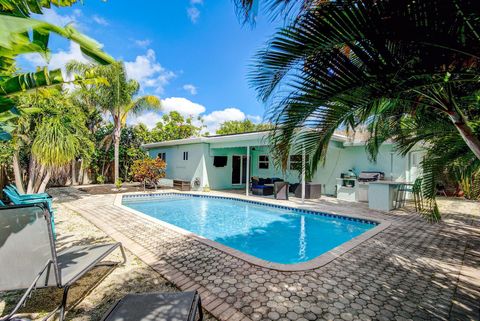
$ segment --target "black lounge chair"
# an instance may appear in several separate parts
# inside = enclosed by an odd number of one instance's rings
[[[130,294],[129,294],[112,306],[102,319],[102,321],[185,321],[195,321],[198,312],[200,321],[203,320],[200,297],[196,291],[191,292],[167,293]]]
[[[74,246],[57,253],[52,231],[51,220],[51,215],[48,209],[48,204],[42,203],[35,204],[0,207],[0,291],[27,289],[21,299],[10,314],[0,319],[4,321],[10,320],[24,303],[35,288],[56,287],[64,289],[61,304],[42,320],[47,320],[58,312],[60,321],[64,320],[65,311],[69,287],[94,267],[100,265],[116,265],[126,262],[124,250],[121,243],[98,244],[83,246]],[[123,262],[100,262],[111,253],[119,247],[123,257]]]

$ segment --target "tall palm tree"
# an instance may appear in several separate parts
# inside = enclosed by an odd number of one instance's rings
[[[480,137],[478,91],[480,87],[480,21],[478,17],[480,6],[479,1],[461,0],[393,0],[302,1],[272,0],[266,2],[273,8],[285,12],[297,8],[297,15],[288,26],[279,30],[265,48],[259,52],[250,76],[251,83],[257,90],[259,98],[268,105],[270,119],[276,126],[271,138],[281,164],[285,165],[285,156],[293,146],[304,146],[310,155],[312,171],[325,156],[329,141],[336,129],[340,127],[354,128],[361,124],[370,124],[372,119],[394,114],[414,117],[421,116],[428,117],[413,124],[420,126],[430,120],[432,113],[447,122],[441,126],[430,128],[441,135],[445,125],[457,133],[460,141],[476,158],[480,160]],[[239,0],[240,7],[247,16],[251,14],[255,1]],[[299,127],[310,129],[299,131]]]
[[[121,135],[121,129],[125,126],[128,116],[138,114],[148,110],[160,110],[161,106],[159,98],[153,95],[137,96],[141,87],[138,82],[127,77],[126,71],[123,63],[116,62],[106,66],[95,66],[91,64],[84,64],[76,62],[72,62],[67,65],[67,70],[81,75],[82,76],[95,75],[95,77],[105,79],[105,85],[93,85],[90,88],[96,92],[95,97],[99,110],[107,113],[111,116],[114,126],[112,137],[114,146],[114,181],[116,182],[119,178],[119,155]]]

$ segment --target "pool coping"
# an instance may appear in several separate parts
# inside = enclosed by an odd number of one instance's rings
[[[389,227],[392,223],[387,220],[376,218],[371,218],[360,215],[338,214],[297,207],[289,205],[277,205],[259,200],[253,200],[240,197],[230,196],[215,195],[198,192],[164,191],[165,192],[143,193],[128,193],[115,195],[114,205],[119,207],[143,218],[156,223],[164,227],[196,240],[206,245],[210,246],[254,265],[274,270],[285,272],[290,272],[310,270],[318,268],[327,264]],[[270,262],[227,246],[220,243],[201,236],[187,230],[140,212],[122,204],[122,200],[124,196],[135,198],[136,197],[149,197],[157,195],[168,195],[170,194],[187,195],[196,197],[215,198],[230,199],[258,204],[273,207],[290,209],[330,216],[350,218],[352,219],[373,222],[379,224],[371,229],[308,261],[294,264],[285,264]]]

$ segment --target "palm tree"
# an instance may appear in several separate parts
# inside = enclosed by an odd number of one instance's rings
[[[107,66],[95,66],[91,64],[84,64],[76,62],[72,62],[67,65],[67,70],[81,75],[81,76],[94,75],[96,77],[105,79],[106,84],[102,85],[95,85],[90,88],[96,91],[96,98],[97,105],[100,110],[109,114],[113,120],[114,128],[112,136],[114,147],[114,181],[117,182],[119,178],[119,155],[121,135],[121,130],[126,124],[128,116],[138,114],[148,110],[160,110],[160,100],[157,96],[148,95],[137,97],[140,87],[138,82],[127,77],[126,71],[123,63],[117,62]]]
[[[274,8],[288,11],[292,8],[300,8],[296,17],[288,26],[279,30],[265,48],[258,53],[249,79],[257,91],[259,99],[267,104],[270,121],[276,125],[271,137],[274,149],[280,158],[280,164],[287,164],[283,159],[294,146],[303,146],[310,155],[310,167],[314,171],[318,163],[324,159],[329,141],[337,127],[345,127],[352,129],[361,124],[370,124],[373,118],[392,113],[409,116],[434,114],[447,121],[446,125],[458,133],[461,141],[476,158],[480,160],[480,135],[478,102],[475,98],[480,88],[479,64],[480,40],[479,2],[464,0],[449,1],[437,0],[429,1],[395,0],[374,1],[364,0],[334,2],[273,0],[267,2]],[[245,0],[240,3],[242,8],[251,8],[252,1]],[[443,126],[437,128],[439,134],[443,131]],[[428,117],[417,125],[428,122]],[[299,127],[310,129],[299,131]],[[428,112],[418,113],[425,108]]]
[[[397,152],[404,156],[414,147],[420,145],[427,151],[422,164],[422,194],[424,202],[421,207],[422,213],[429,219],[435,221],[441,219],[435,199],[437,190],[436,185],[439,179],[447,173],[460,173],[459,177],[454,177],[457,183],[462,184],[462,175],[471,175],[470,183],[479,184],[474,178],[480,171],[480,161],[468,147],[460,134],[451,123],[450,119],[441,113],[437,113],[429,108],[419,107],[413,115],[397,110],[384,110],[380,115],[376,115],[371,118],[368,125],[371,135],[366,147],[370,155],[375,160],[381,144],[388,140],[392,140],[395,144]]]
[[[14,132],[14,138],[12,142],[15,147],[13,158],[13,163],[16,185],[22,192],[24,187],[21,170],[20,152],[28,158],[28,176],[27,193],[43,192],[54,172],[68,164],[77,157],[81,156],[87,159],[93,152],[93,144],[89,138],[85,117],[81,110],[71,103],[69,96],[59,88],[39,89],[37,92],[27,95],[22,95],[18,100],[20,116],[17,120],[18,124]]]
[[[59,69],[50,71],[46,68],[35,72],[20,73],[16,71],[15,60],[19,55],[30,53],[38,53],[48,58],[50,52],[48,46],[50,34],[53,33],[79,44],[83,53],[99,63],[104,64],[112,63],[114,59],[102,51],[100,44],[78,32],[73,26],[60,27],[46,22],[30,18],[31,13],[41,14],[43,8],[49,8],[53,5],[58,6],[69,6],[76,2],[75,0],[63,1],[22,1],[6,0],[0,2],[0,49],[1,53],[0,66],[0,114],[10,110],[16,111],[13,97],[27,90],[59,84],[65,82]],[[11,139],[12,126],[0,121],[0,140]]]

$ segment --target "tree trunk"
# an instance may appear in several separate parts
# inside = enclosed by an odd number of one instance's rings
[[[76,175],[76,161],[74,158],[71,163],[71,185],[78,185]]]
[[[46,191],[45,190],[50,179],[51,175],[51,168],[47,169],[47,172],[44,178],[43,179],[38,191],[38,193],[42,193]]]
[[[467,145],[472,151],[479,160],[480,158],[480,138],[476,136],[470,126],[466,122],[461,115],[455,112],[449,113],[449,115],[455,126],[459,132],[463,139]]]
[[[120,144],[121,126],[118,122],[116,125],[115,123],[114,136],[114,183],[118,182],[119,176],[119,152]]]
[[[20,194],[25,194],[22,178],[20,163],[18,151],[13,152],[13,167],[15,180],[15,184],[17,189]]]
[[[38,191],[43,180],[43,178],[45,174],[45,166],[43,165],[41,165],[41,167],[33,188],[33,192],[36,193],[38,193]]]
[[[33,188],[35,180],[36,166],[36,162],[34,157],[33,154],[30,158],[29,165],[29,169],[27,189],[27,194],[32,194],[33,192]]]
[[[90,175],[91,175],[91,174],[89,170],[88,169],[84,169],[84,172],[83,181],[82,181],[84,185],[87,184],[93,183],[92,182]]]
[[[83,160],[80,160],[80,166],[78,178],[78,184],[83,184],[83,180],[85,171],[84,168],[84,164]]]

